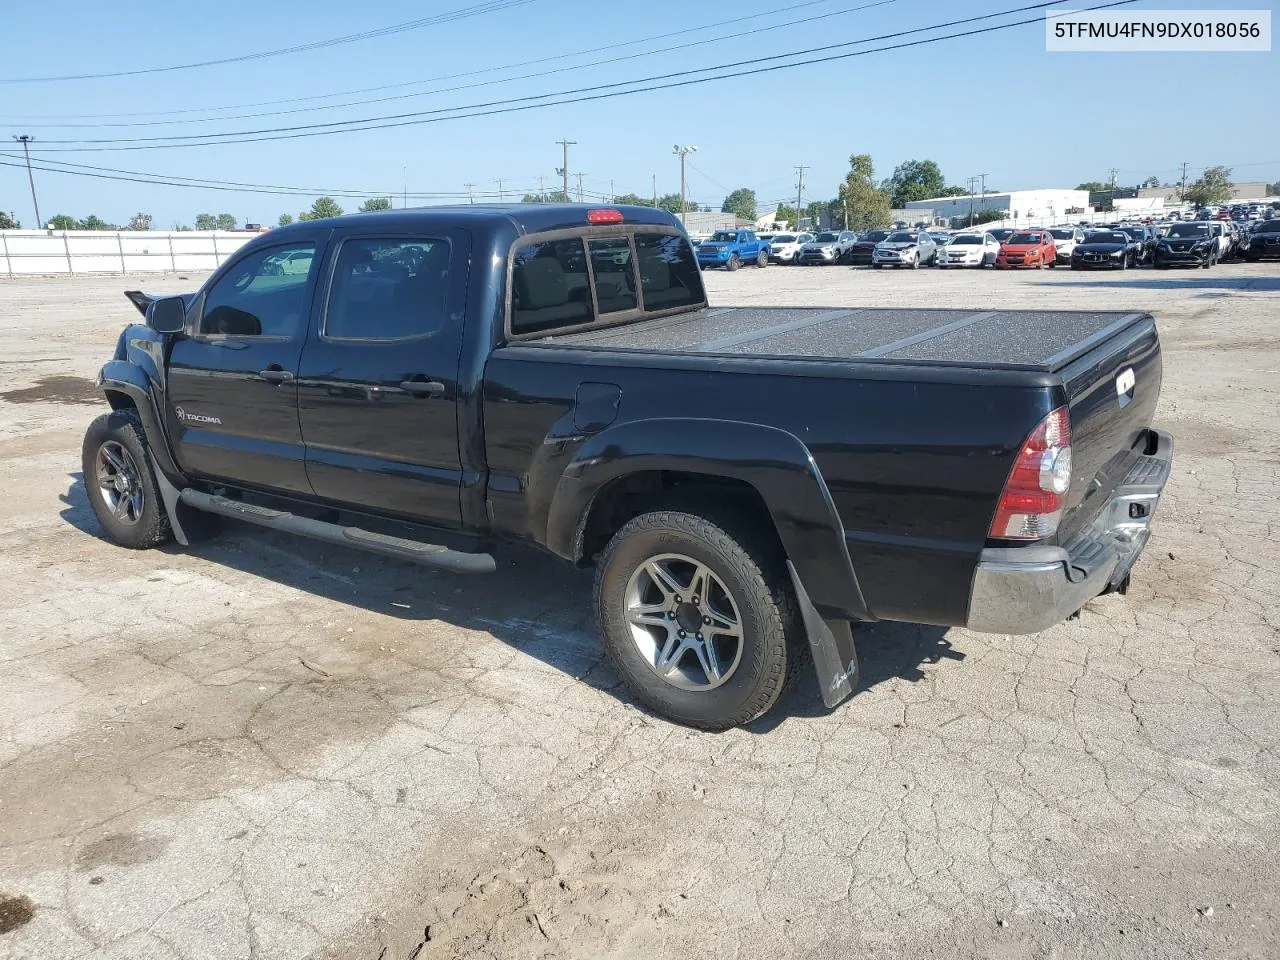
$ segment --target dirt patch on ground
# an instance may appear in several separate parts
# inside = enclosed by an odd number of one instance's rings
[[[5,934],[22,926],[29,922],[35,915],[35,905],[30,899],[24,896],[14,897],[0,895],[0,934]]]
[[[0,399],[13,403],[27,403],[50,402],[64,404],[100,404],[103,400],[103,394],[94,381],[81,377],[65,375],[51,375],[40,378],[35,386],[0,392]]]

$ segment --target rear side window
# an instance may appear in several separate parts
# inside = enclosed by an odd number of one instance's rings
[[[643,304],[645,313],[701,304],[705,299],[700,272],[691,246],[685,237],[666,234],[638,233],[633,237],[619,236],[584,238],[574,237],[533,243],[517,248],[513,259],[511,333],[517,335],[581,326],[599,318],[608,321],[611,315],[636,310]],[[591,276],[594,280],[595,305],[592,298]]]
[[[528,245],[516,250],[513,267],[512,313],[512,333],[519,334],[536,332],[588,323],[593,317],[586,257],[582,238],[574,237]]]
[[[686,240],[681,236],[637,233],[634,238],[645,312],[695,305],[705,300],[700,272],[692,248]]]
[[[376,340],[399,340],[431,333],[443,327],[450,255],[448,241],[432,239],[359,239],[344,240],[337,256],[325,314],[324,335],[331,339]]]

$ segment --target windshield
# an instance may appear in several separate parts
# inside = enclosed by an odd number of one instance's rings
[[[982,238],[976,235],[959,235],[952,240],[950,245],[967,245],[982,244]]]
[[[732,232],[722,231],[716,231],[709,240],[713,242],[727,242],[729,243],[736,242],[737,238],[737,234]]]
[[[885,230],[874,230],[865,234],[862,239],[868,242],[881,242],[889,235],[889,231]]]
[[[1263,221],[1254,231],[1256,233],[1280,233],[1280,220]]]
[[[1138,228],[1121,228],[1121,231],[1133,239],[1142,239],[1144,235],[1142,230]]]
[[[1117,232],[1111,232],[1098,232],[1090,234],[1086,239],[1086,243],[1093,244],[1128,244],[1128,238],[1125,234]]]
[[[916,243],[916,235],[908,232],[896,232],[891,234],[887,238],[887,242],[900,243]]]
[[[1021,232],[1011,235],[1007,241],[1010,244],[1038,244],[1042,242],[1042,234]]]
[[[1065,240],[1069,240],[1074,238],[1074,231],[1070,229],[1056,229],[1049,231],[1056,239]]]
[[[837,242],[838,239],[836,233],[825,232],[817,235],[814,242],[823,243],[830,243]]]
[[[796,239],[795,235],[785,234],[779,234],[772,237],[773,241],[780,244],[793,243]]]
[[[1204,237],[1209,235],[1208,226],[1202,223],[1179,223],[1171,225],[1167,235],[1171,237],[1188,238]]]
[[[999,228],[989,231],[996,239],[1002,241],[1008,237],[1013,233],[1013,230],[1006,228]]]

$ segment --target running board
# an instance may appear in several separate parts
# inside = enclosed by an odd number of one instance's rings
[[[485,553],[465,553],[448,548],[299,516],[290,513],[186,488],[179,495],[180,502],[199,510],[334,544],[351,547],[398,559],[407,560],[459,573],[492,573],[497,569],[493,555]]]

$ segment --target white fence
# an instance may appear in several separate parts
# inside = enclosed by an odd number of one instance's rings
[[[259,234],[251,232],[197,231],[98,231],[0,230],[0,276],[83,274],[213,270],[229,255]]]

